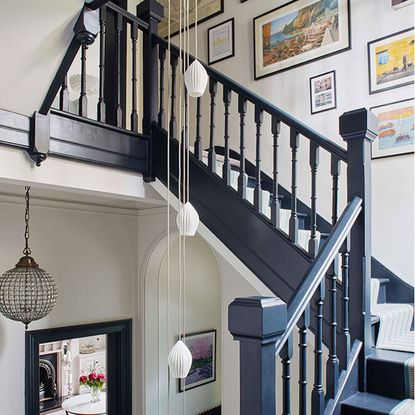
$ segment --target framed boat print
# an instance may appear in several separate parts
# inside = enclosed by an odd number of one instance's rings
[[[198,20],[198,24],[203,22],[215,16],[224,12],[224,0],[197,0],[198,8],[197,12]],[[180,0],[170,0],[170,15],[171,19],[170,24],[171,36],[175,36],[179,33],[180,23]],[[158,0],[163,6],[165,11],[165,15],[163,19],[160,23],[158,29],[159,36],[166,38],[168,35],[168,0]],[[190,27],[194,27],[196,13],[195,6],[195,2],[192,0],[189,4],[189,19]]]
[[[186,335],[185,339],[183,340],[190,351],[193,359],[191,368],[187,377],[179,380],[179,392],[183,392],[185,390],[191,389],[216,381],[216,330],[211,330],[209,331]]]
[[[255,18],[254,23],[254,45],[255,67],[255,80],[305,64],[312,61],[319,59],[350,49],[350,13],[348,0],[295,0]]]
[[[410,84],[414,82],[414,34],[413,27],[372,41],[368,43],[369,75],[369,93],[372,94],[398,87]]]
[[[221,61],[230,57],[234,56],[235,43],[234,34],[234,18],[233,18],[226,21],[208,29],[208,61],[209,65]]]
[[[372,144],[372,158],[376,158],[392,156],[410,153],[414,152],[414,98],[382,105],[371,108],[371,110],[378,118],[378,136]]]
[[[310,78],[310,94],[311,114],[325,111],[336,108],[336,90],[335,71],[332,71]]]

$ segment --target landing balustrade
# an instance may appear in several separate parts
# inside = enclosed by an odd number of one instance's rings
[[[348,112],[340,117],[339,131],[346,144],[346,149],[313,130],[298,120],[211,67],[205,66],[210,79],[204,98],[190,99],[184,95],[183,79],[184,61],[195,59],[157,35],[157,26],[164,13],[158,2],[147,0],[137,6],[138,17],[108,2],[96,1],[83,9],[74,29],[74,37],[45,99],[35,118],[35,131],[28,151],[37,162],[42,162],[48,153],[61,155],[71,147],[57,147],[42,127],[52,116],[55,130],[64,117],[76,123],[79,134],[90,134],[79,141],[76,152],[80,159],[134,169],[138,161],[147,181],[165,181],[166,146],[160,142],[169,139],[174,146],[171,154],[173,165],[188,132],[191,144],[190,198],[202,207],[199,187],[209,182],[208,195],[222,192],[245,217],[255,218],[255,229],[266,230],[268,239],[288,248],[289,258],[279,257],[273,246],[262,246],[260,239],[250,245],[250,238],[242,238],[229,249],[280,298],[238,298],[229,306],[229,330],[240,343],[240,414],[245,415],[274,415],[277,407],[275,384],[282,389],[282,401],[279,406],[284,414],[293,413],[293,390],[298,387],[298,414],[335,414],[339,401],[354,388],[365,389],[365,359],[372,346],[370,312],[371,240],[371,208],[371,141],[376,137],[376,119],[365,109]],[[97,101],[96,121],[88,113],[87,84],[90,46],[95,41],[99,42]],[[68,72],[80,50],[80,87],[77,114],[69,114]],[[307,351],[309,331],[314,334],[313,386],[310,394]],[[210,218],[220,224],[221,212],[206,199],[200,213],[202,218]],[[190,118],[178,119],[179,104],[189,108]],[[293,373],[292,360],[295,355],[299,360],[299,373]],[[248,223],[241,223],[233,228],[235,235]],[[270,264],[280,267],[274,280]],[[277,365],[281,365],[282,379],[276,380]],[[205,224],[219,235],[218,225]],[[50,110],[57,95],[59,108]],[[64,136],[65,145],[76,139]],[[324,348],[328,350],[328,358],[324,359]],[[251,252],[249,258],[240,252]]]

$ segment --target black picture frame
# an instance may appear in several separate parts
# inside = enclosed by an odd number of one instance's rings
[[[200,19],[197,22],[198,26],[202,23],[211,19],[223,13],[224,13],[224,1],[226,0],[221,0],[220,5],[220,10],[210,15]],[[173,37],[179,34],[181,30],[177,30],[172,33],[171,33],[170,37]],[[189,25],[189,29],[195,27],[195,22],[194,22]],[[169,37],[167,35],[163,37],[166,39]]]
[[[110,380],[107,385],[107,415],[132,415],[132,319],[72,326],[30,331],[26,331],[25,336],[25,415],[39,415],[39,344],[70,339],[100,335],[107,335],[107,375]]]
[[[375,140],[372,144],[372,160],[400,156],[405,155],[412,154],[414,153],[414,149],[401,152],[397,152],[386,154],[388,153],[377,155],[374,147],[377,143],[379,139],[379,135],[378,135]],[[390,106],[407,102],[412,102],[412,106],[413,108],[414,101],[414,97],[401,100],[386,103],[374,106],[369,108],[370,111],[375,113],[376,117],[377,116],[376,111],[372,111],[374,110]],[[379,133],[380,134],[381,130]]]
[[[210,379],[200,384],[200,383],[188,386],[186,385],[185,389],[184,386],[185,379],[178,379],[178,392],[180,393],[184,392],[184,390],[188,391],[188,390],[192,389],[212,383],[216,381],[216,368],[217,346],[217,331],[218,330],[214,329],[186,334],[185,338],[187,339],[196,336],[204,335],[213,334],[214,338],[213,362],[213,375],[212,379]],[[186,343],[182,336],[181,340]]]
[[[337,99],[336,78],[336,74],[335,70],[332,70],[309,78],[310,100],[310,110],[312,115],[327,111],[332,110],[337,108]],[[312,88],[313,90],[313,81],[314,79],[322,77],[326,75],[330,75],[332,74],[333,81],[333,85],[332,86],[334,106],[331,106],[328,108],[313,111],[313,102],[314,94]]]
[[[347,20],[347,37],[346,35],[347,45],[332,52],[324,53],[314,58],[310,58],[298,63],[286,66],[268,73],[262,74],[258,74],[257,55],[256,28],[256,21],[261,18],[282,9],[299,2],[299,0],[292,0],[284,4],[266,12],[258,16],[253,19],[253,42],[254,48],[253,47],[254,58],[254,80],[259,80],[271,76],[317,61],[321,59],[327,58],[346,51],[351,49],[352,45],[351,38],[351,19],[350,0],[345,0],[345,5],[347,8],[345,15],[345,17]]]
[[[235,20],[234,18],[230,18],[216,25],[209,28],[208,27],[207,36],[207,40],[208,60],[208,64],[211,65],[222,61],[235,56]],[[231,41],[232,50],[231,54],[216,60],[211,60],[210,56],[211,54],[210,43],[210,39],[211,31],[218,28],[219,27],[228,23],[230,22],[231,23],[232,43]]]
[[[369,93],[370,95],[401,87],[408,85],[414,84],[414,80],[403,82],[395,85],[387,86],[375,90],[372,80],[372,64],[371,45],[400,35],[408,32],[408,33],[414,30],[414,27],[411,27],[385,36],[372,40],[367,43],[368,67],[368,71]]]

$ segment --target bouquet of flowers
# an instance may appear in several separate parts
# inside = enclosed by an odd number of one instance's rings
[[[91,372],[88,376],[80,376],[79,380],[80,386],[85,385],[89,387],[91,391],[91,402],[98,402],[100,393],[106,381],[105,375],[102,373]]]

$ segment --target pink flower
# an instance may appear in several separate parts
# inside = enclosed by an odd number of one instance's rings
[[[93,372],[89,374],[89,380],[92,381],[96,380],[97,378],[97,374],[94,372]]]
[[[99,373],[97,376],[97,379],[101,381],[105,381],[105,375],[103,373]]]
[[[82,384],[86,383],[87,379],[87,377],[85,376],[80,376],[79,380],[80,384]]]

